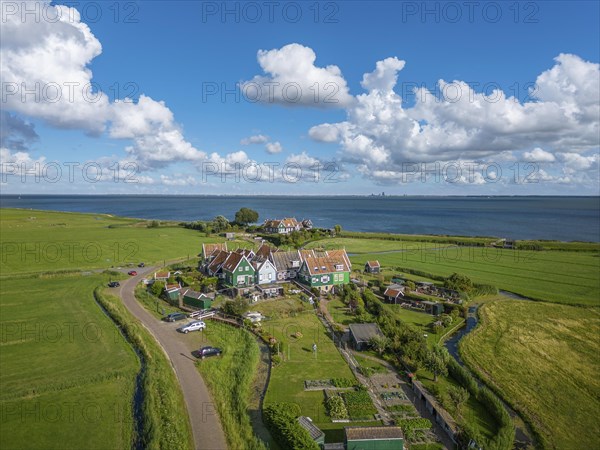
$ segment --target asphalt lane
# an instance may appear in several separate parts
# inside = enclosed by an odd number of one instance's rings
[[[196,450],[220,450],[227,449],[226,441],[216,408],[205,383],[195,366],[195,361],[186,345],[180,338],[171,324],[159,321],[142,306],[136,299],[134,293],[136,286],[144,276],[152,273],[157,268],[150,267],[143,269],[137,269],[138,275],[122,282],[119,291],[120,297],[127,308],[150,332],[162,348],[171,362],[181,387],[190,419]]]

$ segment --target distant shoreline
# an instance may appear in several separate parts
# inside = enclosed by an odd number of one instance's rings
[[[72,193],[50,194],[38,193],[40,194],[0,194],[0,198],[29,197],[147,197],[166,197],[183,198],[187,197],[192,198],[257,198],[261,197],[270,198],[284,198],[288,197],[301,198],[309,197],[320,198],[342,197],[347,198],[394,198],[392,199],[407,198],[483,198],[600,198],[600,195],[441,195],[409,194],[405,195],[395,194],[391,195],[351,194],[263,194],[84,194]]]

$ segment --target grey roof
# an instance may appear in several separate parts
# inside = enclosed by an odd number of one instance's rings
[[[344,431],[347,440],[380,440],[399,439],[403,439],[404,437],[403,433],[400,427],[394,426],[375,426],[373,427],[345,427]]]
[[[300,268],[302,260],[298,251],[285,251],[281,252],[274,252],[270,254],[270,259],[277,271],[290,270],[297,270]],[[292,261],[298,261],[298,266],[293,266]]]
[[[186,289],[188,290],[185,290],[183,295],[186,297],[198,299],[207,297],[205,294],[191,289]]]
[[[368,342],[372,337],[377,336],[384,336],[380,329],[378,325],[374,323],[358,323],[349,325],[350,332],[354,337],[357,342]]]
[[[301,426],[308,431],[312,439],[316,441],[317,440],[324,437],[324,432],[314,425],[311,419],[305,416],[301,416],[297,419]]]

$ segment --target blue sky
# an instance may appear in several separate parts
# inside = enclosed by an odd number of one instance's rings
[[[270,21],[267,3],[228,2],[225,17],[222,2],[70,2],[82,17],[55,23],[50,19],[59,10],[64,15],[70,10],[41,3],[38,12],[23,17],[19,2],[3,2],[2,61],[3,88],[2,155],[2,192],[7,193],[242,193],[336,194],[381,192],[400,194],[598,194],[598,118],[599,2],[480,2],[471,9],[462,2],[428,2],[403,2],[278,2]],[[266,81],[302,87],[302,100],[317,92],[307,88],[317,82],[321,90],[328,81],[339,87],[334,105],[321,102],[328,90],[319,91],[320,101],[245,101],[243,83],[262,84]],[[65,83],[92,81],[106,95],[98,102],[65,102]],[[63,86],[61,101],[52,103],[42,94],[24,99],[10,91],[37,83]],[[65,161],[101,169],[100,181],[92,183],[76,169],[72,181],[66,178]],[[134,163],[135,183],[115,182],[111,166]],[[280,164],[267,177],[263,166],[260,182],[254,182],[255,168],[266,163]],[[443,102],[411,89],[417,86],[449,95]],[[113,101],[132,96],[132,109],[119,108]],[[374,71],[378,62],[382,65],[370,82],[362,83],[364,75]],[[519,101],[498,100],[496,88]],[[260,135],[259,144],[242,145],[243,139]],[[54,176],[55,164],[43,171],[49,162],[63,166],[62,176]],[[207,95],[207,89],[230,90],[224,100],[218,92]],[[261,50],[269,51],[260,62],[256,54]],[[33,128],[36,138],[22,137]],[[437,81],[450,83],[445,91]],[[293,173],[284,174],[284,163]],[[538,83],[533,95],[527,90]]]

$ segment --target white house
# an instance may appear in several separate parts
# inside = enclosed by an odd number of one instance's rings
[[[267,259],[261,262],[255,263],[256,277],[256,283],[260,285],[263,284],[274,283],[277,278],[277,271],[273,263]]]

